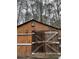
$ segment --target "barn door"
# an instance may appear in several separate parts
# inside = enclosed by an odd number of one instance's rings
[[[42,32],[44,31],[41,31],[37,32],[33,32],[36,34],[33,34],[32,39],[32,53],[42,53],[40,52],[45,53],[45,52],[48,53],[59,53],[59,45],[58,36],[58,32],[54,31]]]
[[[44,45],[46,45],[42,42],[45,41],[45,36],[44,32],[39,32],[41,31],[37,32],[33,32],[36,34],[33,34],[32,41],[32,51],[33,53],[40,52],[45,52],[45,50]]]

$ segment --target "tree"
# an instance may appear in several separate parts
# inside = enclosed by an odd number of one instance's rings
[[[61,22],[61,0],[17,0],[17,6],[18,8],[17,7],[18,11],[17,15],[18,13],[17,17],[18,15],[17,20],[18,18],[17,22],[20,24],[27,21],[28,20],[34,19],[42,22],[50,25],[60,26],[61,23],[60,20]],[[57,22],[58,24],[56,24]],[[60,22],[60,23],[59,23],[59,22]]]

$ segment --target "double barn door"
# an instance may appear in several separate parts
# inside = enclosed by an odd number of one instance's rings
[[[56,31],[45,31],[47,32],[41,31],[37,31],[39,32],[33,32],[36,34],[33,34],[32,39],[32,53],[60,53],[60,49],[59,46],[60,42],[58,40],[58,32]]]

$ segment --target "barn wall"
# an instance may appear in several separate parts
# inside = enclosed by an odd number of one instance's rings
[[[17,34],[21,34],[22,33],[23,34],[28,33],[32,33],[33,30],[38,31],[50,31],[48,30],[58,31],[58,30],[44,25],[40,23],[38,23],[36,22],[34,27],[33,28],[31,22],[30,22],[17,28]],[[17,46],[17,55],[20,56],[27,56],[31,54],[32,52],[32,46]],[[17,36],[17,43],[32,43],[32,36]]]
[[[28,24],[22,25],[22,26],[17,28],[17,33],[29,33],[30,32],[31,34],[31,28],[32,30],[31,23],[26,23]]]
[[[49,30],[56,30],[56,29],[46,26],[40,23],[35,23],[35,25],[34,29],[38,31],[42,31]]]
[[[32,43],[32,36],[17,36],[17,43]]]
[[[17,55],[18,57],[22,57],[29,56],[31,53],[31,46],[17,46]]]
[[[33,31],[31,30],[42,31],[49,30],[53,30],[57,31],[58,30],[44,25],[40,23],[38,23],[36,22],[34,27],[33,28],[31,22],[30,22],[24,25],[22,25],[22,26],[17,28],[17,33],[31,33]]]
[[[31,47],[33,46],[29,45],[31,46],[26,45],[24,46],[17,46],[17,56],[21,57],[25,57],[31,55],[31,50],[32,48]],[[31,25],[30,27],[31,23],[27,23],[29,24],[26,24],[22,26],[17,28],[17,34],[21,34],[30,33],[32,32],[28,30],[31,29]],[[32,36],[28,36],[22,35],[21,36],[17,36],[17,43],[22,43],[20,44],[25,43],[30,43],[31,44],[32,42]]]
[[[31,54],[31,46],[17,46],[17,56],[19,56],[23,57],[27,56]],[[21,34],[22,32],[22,34],[29,33],[29,29],[31,29],[30,24],[32,23],[29,23],[27,24],[17,28],[17,34]],[[17,43],[31,43],[32,41],[32,36],[17,36]]]

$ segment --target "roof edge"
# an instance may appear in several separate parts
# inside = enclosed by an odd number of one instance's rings
[[[46,24],[36,20],[32,19],[33,20],[28,20],[28,21],[23,23],[23,24],[18,25],[17,27],[19,27],[23,25],[32,21],[34,21],[42,24],[48,26],[56,29],[61,30],[61,28],[56,27]]]

